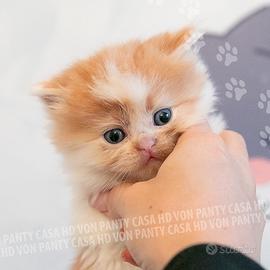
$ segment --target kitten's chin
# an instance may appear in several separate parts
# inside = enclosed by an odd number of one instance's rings
[[[127,182],[134,182],[145,181],[155,177],[157,174],[159,169],[163,162],[163,161],[156,159],[151,159],[145,164],[135,170],[129,174],[129,179],[126,179]]]

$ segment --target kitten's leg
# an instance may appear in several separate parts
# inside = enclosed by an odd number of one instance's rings
[[[122,242],[113,242],[100,245],[95,241],[93,241],[92,244],[86,247],[78,247],[78,256],[74,265],[73,266],[72,270],[127,270],[137,270],[140,269],[122,261],[121,254],[124,248]],[[75,209],[74,213],[76,222],[75,226],[78,226],[86,224],[96,224],[99,222],[109,221],[105,216],[101,214],[96,210],[89,206],[88,199],[84,198],[79,198],[74,203]],[[95,237],[99,234],[105,233],[105,230],[100,229],[89,234],[85,232],[81,232],[75,238],[82,240],[89,241],[91,235]]]
[[[89,265],[86,261],[90,258],[89,257],[86,253],[90,251],[88,250],[84,250],[86,251],[82,251],[82,254],[77,256],[76,260],[71,269],[72,270],[101,270],[105,269],[112,270],[140,270],[140,268],[133,266],[130,264],[125,262],[119,261],[114,258],[111,258],[109,262],[108,261],[109,257],[107,257],[108,253],[106,252],[107,253],[101,252],[106,256],[105,260],[100,259],[93,264]],[[103,256],[104,255],[100,256],[103,257]]]

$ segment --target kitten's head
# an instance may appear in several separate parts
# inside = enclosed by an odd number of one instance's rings
[[[144,41],[134,41],[118,46],[106,48],[90,58],[79,62],[44,84],[40,96],[47,106],[49,114],[54,123],[53,130],[53,139],[55,143],[75,170],[83,170],[86,175],[94,172],[98,175],[104,175],[103,180],[95,179],[95,188],[109,188],[124,179],[139,180],[145,180],[155,176],[160,166],[164,160],[172,151],[180,134],[189,126],[205,118],[212,106],[211,89],[205,90],[208,80],[206,72],[198,62],[196,57],[186,50],[185,44],[190,37],[190,30],[184,30],[174,34],[163,34]]]

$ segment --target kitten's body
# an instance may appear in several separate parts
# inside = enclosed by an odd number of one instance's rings
[[[161,35],[145,41],[132,41],[120,46],[107,48],[90,58],[79,62],[58,76],[43,85],[41,96],[48,107],[49,114],[53,121],[53,140],[58,149],[63,153],[67,167],[70,171],[74,193],[74,218],[76,224],[86,224],[107,218],[90,207],[89,200],[102,191],[129,180],[135,181],[149,179],[155,176],[164,159],[171,153],[179,136],[186,128],[207,118],[211,122],[214,129],[218,131],[222,128],[222,120],[214,114],[214,90],[205,70],[198,57],[183,47],[190,36],[189,29],[178,33]],[[110,243],[106,245],[94,245],[80,249],[75,269],[115,270],[126,269],[134,269],[129,264],[122,262],[121,253],[124,246],[120,243]],[[169,122],[161,126],[157,126],[153,119],[156,112],[164,108],[170,108],[172,112],[172,117]],[[116,128],[121,129],[126,137],[117,144],[112,144],[105,140],[104,135],[107,131]],[[89,235],[84,234],[79,236],[89,241]]]

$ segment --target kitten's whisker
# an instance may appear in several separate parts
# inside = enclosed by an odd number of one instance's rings
[[[121,172],[116,172],[106,183],[103,188],[104,192],[105,191],[112,188],[116,183],[113,182],[117,182],[118,183],[123,181],[126,177],[128,173],[127,172],[123,172],[119,171]]]

